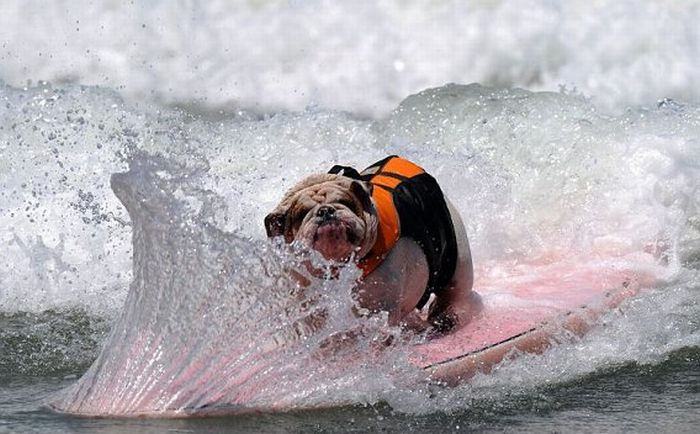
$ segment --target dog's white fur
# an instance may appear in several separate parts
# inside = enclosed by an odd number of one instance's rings
[[[356,289],[359,301],[362,306],[374,310],[383,310],[389,312],[389,325],[404,325],[416,330],[421,330],[433,325],[437,322],[448,322],[440,328],[450,328],[455,325],[467,323],[479,305],[479,301],[475,293],[471,291],[473,283],[473,271],[471,254],[465,228],[459,214],[450,201],[446,200],[453,223],[458,246],[458,258],[455,271],[449,286],[436,297],[432,304],[425,307],[426,311],[420,312],[414,308],[424,293],[428,281],[429,267],[423,251],[412,238],[401,237],[379,267],[363,280]]]

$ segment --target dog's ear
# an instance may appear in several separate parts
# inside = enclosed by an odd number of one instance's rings
[[[272,212],[265,217],[264,222],[268,238],[272,238],[278,236],[284,236],[285,230],[286,214],[276,212]]]
[[[371,214],[375,214],[376,212],[374,205],[371,199],[371,190],[372,186],[369,183],[361,181],[353,181],[351,185],[351,193],[359,199],[364,210]]]

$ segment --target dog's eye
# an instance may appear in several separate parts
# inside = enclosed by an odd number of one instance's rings
[[[304,218],[310,210],[310,208],[302,206],[294,206],[290,211],[290,220],[292,225],[299,226]]]
[[[294,209],[291,216],[292,216],[292,221],[295,222],[300,223],[309,212],[310,208],[303,207],[305,208],[300,208]]]
[[[357,213],[358,209],[357,204],[353,201],[346,199],[342,200],[341,199],[338,203],[346,207],[352,211],[353,213]]]

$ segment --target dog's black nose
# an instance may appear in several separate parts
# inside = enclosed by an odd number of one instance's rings
[[[323,220],[327,220],[333,217],[336,211],[334,207],[328,206],[322,206],[317,210],[316,215],[319,217]]]

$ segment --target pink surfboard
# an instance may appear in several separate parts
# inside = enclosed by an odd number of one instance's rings
[[[466,382],[478,372],[489,373],[499,364],[522,353],[544,353],[566,330],[579,337],[594,327],[600,315],[611,311],[645,287],[650,287],[655,281],[648,268],[655,265],[651,255],[641,253],[619,257],[606,257],[586,262],[578,260],[559,260],[548,263],[496,262],[484,265],[477,270],[474,287],[482,301],[482,308],[471,321],[451,334],[414,346],[409,352],[409,361],[428,372],[430,382],[453,386]],[[223,408],[211,409],[198,415],[222,415],[265,412],[281,412],[304,409],[320,409],[353,404],[353,402],[329,404],[317,403],[300,407],[287,405],[238,408]]]
[[[482,308],[469,323],[453,333],[415,347],[410,361],[429,372],[431,380],[451,385],[466,381],[478,372],[488,373],[501,362],[520,353],[541,353],[551,346],[555,337],[567,331],[580,336],[594,326],[596,318],[620,305],[624,300],[638,292],[640,288],[652,285],[654,280],[642,268],[651,264],[651,255],[642,254],[623,260],[609,259],[582,264],[575,261],[559,261],[548,264],[532,265],[498,263],[476,270],[475,289],[482,298]]]
[[[522,353],[541,353],[566,332],[581,335],[594,326],[596,318],[616,307],[643,288],[653,285],[655,261],[652,255],[641,253],[621,256],[605,255],[597,259],[555,258],[531,263],[496,261],[480,265],[476,271],[475,291],[481,296],[483,307],[468,323],[449,335],[416,345],[409,349],[409,361],[427,372],[430,381],[453,385],[467,381],[478,372],[489,372],[500,363]],[[259,370],[273,368],[264,364],[248,367],[243,381],[240,372],[232,377],[220,374],[220,367],[226,368],[229,358],[221,359],[215,367],[209,364],[220,352],[214,347],[209,352],[198,356],[197,363],[174,364],[179,376],[177,382],[166,382],[164,392],[154,386],[160,377],[148,378],[150,366],[146,362],[144,377],[132,378],[127,375],[128,387],[115,389],[130,394],[125,397],[112,393],[112,381],[123,381],[118,371],[108,378],[90,375],[85,387],[71,389],[67,398],[48,403],[56,411],[91,417],[146,417],[169,418],[213,416],[335,407],[355,403],[334,401],[300,401],[287,392],[255,399],[260,389],[267,390],[270,385],[244,381],[247,377],[254,378]],[[136,357],[126,354],[127,363],[151,360],[154,355],[147,351]],[[91,387],[97,379],[104,390]],[[289,359],[289,366],[297,370],[297,362]],[[193,393],[196,405],[190,405]],[[146,380],[145,387],[141,386],[140,380]],[[126,347],[138,350],[141,346]],[[179,388],[184,383],[188,388]],[[182,403],[174,401],[183,398]]]

